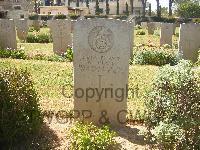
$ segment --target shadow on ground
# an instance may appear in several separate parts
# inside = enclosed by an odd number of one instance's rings
[[[12,150],[46,150],[55,149],[55,148],[60,146],[60,141],[59,139],[53,130],[49,128],[49,126],[44,123],[38,135],[30,137],[28,137],[30,138],[23,141],[24,140],[22,140],[8,149]],[[6,148],[0,148],[3,150]]]
[[[141,145],[141,146],[145,146],[146,144],[144,139],[144,135],[140,135],[139,132],[141,129],[141,127],[133,126],[128,126],[128,125],[123,127],[113,128],[113,129],[118,135],[119,136],[125,139],[134,144]]]

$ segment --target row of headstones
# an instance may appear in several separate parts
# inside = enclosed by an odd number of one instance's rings
[[[17,49],[17,45],[16,34],[20,40],[25,41],[27,37],[29,28],[29,26],[32,26],[36,29],[34,30],[39,30],[40,26],[39,22],[37,20],[30,23],[29,22],[27,19],[14,19],[16,20],[10,19],[0,19],[0,27],[1,25],[0,32],[0,47],[4,49],[8,49],[6,48],[13,49]],[[17,28],[17,33],[16,31]]]
[[[86,121],[98,124],[109,123],[113,125],[122,125],[126,123],[127,103],[128,83],[129,61],[132,49],[133,39],[133,25],[131,22],[109,19],[91,19],[85,20],[85,19],[74,22],[73,41],[74,61],[73,59],[74,71],[74,117]],[[67,20],[55,20],[49,23],[50,28],[51,27],[54,40],[54,44],[63,45],[63,43],[69,42],[68,38],[71,37],[71,21]],[[12,42],[16,42],[16,35],[15,26],[13,20],[0,20],[0,38],[6,38],[5,42],[11,42],[6,45],[10,47]],[[199,25],[181,25],[181,36],[189,36],[179,39],[184,42],[189,39],[199,39]]]
[[[29,22],[30,21],[25,19],[13,20],[1,19],[0,22],[1,27],[0,30],[0,44],[1,48],[4,48],[17,49],[17,47],[15,27],[16,26],[18,38],[21,40],[25,40],[27,36],[29,27],[30,25],[39,30],[40,26],[40,22],[37,20]],[[53,38],[53,49],[56,54],[60,55],[66,52],[67,47],[72,46],[72,37],[73,27],[76,22],[77,21],[63,20],[52,20],[48,22],[48,26],[50,27]],[[196,61],[199,47],[200,39],[199,37],[200,33],[199,24],[181,24],[179,40],[179,49],[184,58]],[[153,34],[156,29],[161,28],[160,41],[160,45],[162,45],[167,44],[172,45],[172,37],[175,32],[176,26],[176,24],[168,23],[152,22],[150,23],[142,22],[141,25],[144,28],[148,28],[148,32],[149,34]]]
[[[152,22],[149,23],[145,22],[141,22],[142,29],[143,28],[147,28],[148,32],[149,35],[153,35],[155,31],[156,30],[161,29],[160,36],[160,44],[161,46],[165,44],[173,45],[172,44],[172,36],[175,34],[176,28],[177,25],[172,23],[168,23]]]
[[[179,46],[179,50],[182,55],[182,56],[184,59],[188,59],[194,61],[194,62],[197,61],[198,55],[198,51],[200,47],[200,24],[188,23],[190,24],[182,24],[180,25]],[[168,23],[152,22],[148,23],[146,22],[142,22],[141,24],[142,28],[147,28],[148,30],[148,34],[150,35],[154,34],[154,32],[155,30],[160,28],[160,44],[161,46],[167,44],[172,46],[172,38],[175,33],[175,32],[177,25],[172,23]]]

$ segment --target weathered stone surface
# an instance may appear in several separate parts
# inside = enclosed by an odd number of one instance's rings
[[[176,33],[176,28],[177,26],[174,22],[173,27],[173,35],[177,34]]]
[[[17,30],[17,35],[19,39],[25,41],[27,37],[28,31],[28,23],[27,19],[17,19],[16,21],[15,19],[15,23]]]
[[[40,21],[38,20],[33,20],[33,28],[37,31],[41,30],[40,29]]]
[[[8,49],[6,48],[13,49],[17,49],[16,34],[15,26],[14,21],[13,19],[0,19],[0,47],[4,49]]]
[[[33,30],[39,31],[40,30],[40,26],[42,26],[42,20],[28,20],[28,25],[29,27],[33,27],[35,29]]]
[[[72,42],[71,27],[71,21],[66,19],[67,20],[59,19],[57,20],[53,20],[49,21],[49,23],[47,24],[49,24],[53,39],[53,49],[54,53],[59,54],[57,55],[61,55],[65,53],[67,49],[68,46],[72,46]]]
[[[196,62],[198,57],[198,51],[200,47],[200,24],[194,24],[190,23],[192,24],[181,24],[180,30],[179,43],[179,50],[182,55],[183,58],[189,60],[193,60],[191,61]]]
[[[72,34],[74,30],[74,25],[76,22],[76,20],[71,20],[71,30]]]
[[[141,22],[141,27],[145,29],[146,27],[147,29],[147,24],[149,23],[145,22]]]
[[[160,44],[161,46],[165,44],[172,45],[172,38],[173,34],[174,24],[170,23],[162,23],[161,25],[160,40]]]
[[[126,121],[127,99],[127,92],[128,76],[129,64],[130,52],[132,40],[132,24],[128,22],[110,19],[90,19],[86,20],[81,20],[76,22],[74,28],[73,42],[74,58],[74,105],[75,115],[78,119],[97,124],[102,124],[108,122],[113,125],[123,125]]]
[[[153,35],[155,30],[156,30],[156,28],[155,23],[151,22],[147,24],[148,28],[148,33],[149,35]]]
[[[161,22],[151,22],[155,24],[155,26],[156,30],[161,28]]]

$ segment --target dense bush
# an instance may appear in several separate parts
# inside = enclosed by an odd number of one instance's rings
[[[68,17],[66,15],[62,14],[58,14],[54,16],[54,19],[66,19]]]
[[[41,125],[42,121],[41,113],[39,108],[38,105],[38,97],[31,80],[30,75],[26,70],[10,69],[6,69],[8,70],[1,70],[0,73],[0,113],[1,111],[0,120],[0,146],[5,146],[17,141],[24,140],[29,136],[36,133],[39,129]]]
[[[114,148],[116,145],[116,143],[114,139],[113,139],[115,135],[115,132],[111,131],[110,130],[108,126],[104,126],[101,128],[99,128],[91,124],[88,124],[76,123],[74,127],[72,128],[71,128],[69,137],[70,141],[70,149],[75,150],[108,150]]]
[[[27,41],[29,43],[48,43],[52,42],[52,38],[50,34],[46,33],[35,32],[33,33],[29,32],[27,36],[26,42]]]
[[[46,20],[51,20],[53,17],[54,16],[49,14],[47,15],[42,15],[44,14],[40,15],[41,20],[48,21]]]
[[[176,21],[176,19],[174,18],[167,18],[154,16],[153,17],[152,16],[150,20],[153,22],[162,22],[171,23],[175,23]]]
[[[196,18],[191,21],[194,23],[200,23],[200,18]]]
[[[181,61],[177,66],[171,66],[167,65],[162,68],[158,74],[154,82],[151,92],[147,95],[146,106],[147,110],[146,117],[146,125],[148,128],[148,135],[152,140],[154,139],[158,142],[162,149],[200,149],[200,101],[200,84],[198,78],[194,73],[192,69],[192,65],[187,61]]]
[[[26,59],[27,56],[26,55],[24,51],[22,50],[15,50],[7,49],[5,50],[1,49],[0,52],[0,58],[6,58],[21,59]]]
[[[141,25],[136,25],[134,29],[137,30],[138,30],[142,29]]]
[[[200,18],[200,6],[198,2],[197,3],[191,2],[183,2],[185,3],[180,3],[182,4],[178,5],[177,10],[177,12],[180,17],[187,18]]]
[[[145,35],[146,34],[145,31],[141,30],[140,30],[138,31],[137,31],[136,35]]]
[[[36,31],[32,25],[30,28],[29,26],[28,32],[32,32]]]
[[[133,61],[133,63],[137,64],[146,65],[154,65],[161,66],[167,64],[174,65],[178,63],[179,59],[179,57],[178,52],[170,52],[166,50],[153,50],[155,49],[151,50],[149,50],[143,49],[145,50],[138,51],[134,54]]]
[[[35,13],[31,14],[29,16],[30,21],[31,20],[38,20],[39,19],[39,15]]]
[[[72,14],[69,14],[70,19],[75,20],[77,20],[80,16],[81,15],[74,14],[70,13]]]
[[[64,56],[68,61],[72,62],[73,60],[73,51],[71,47],[68,47],[67,50],[66,54]]]

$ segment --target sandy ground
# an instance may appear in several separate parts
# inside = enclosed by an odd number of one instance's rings
[[[69,131],[70,127],[74,124],[69,122],[65,123],[57,122],[59,121],[54,118],[50,121],[46,119],[44,124],[38,136],[33,138],[24,144],[25,143],[20,144],[20,146],[16,147],[16,149],[25,150],[25,149],[38,150],[68,150],[69,144],[69,139],[67,139],[67,135]],[[119,145],[119,149],[122,150],[144,150],[149,149],[147,145],[145,144],[143,135],[142,134],[141,136],[139,131],[146,127],[143,126],[135,125],[126,125],[128,126],[117,128],[113,128],[113,130],[118,133],[116,134],[118,135],[115,139]]]

